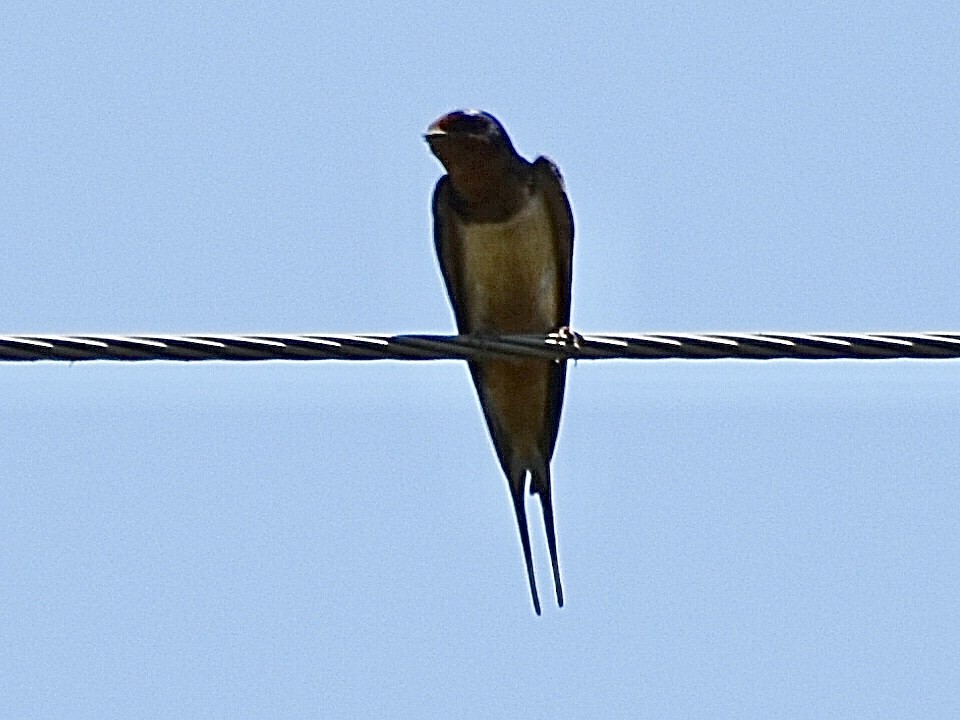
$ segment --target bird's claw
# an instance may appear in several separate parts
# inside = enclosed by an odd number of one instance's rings
[[[558,344],[566,346],[571,346],[579,350],[584,340],[582,335],[573,330],[569,325],[558,328],[555,334],[556,334],[558,340]]]
[[[583,336],[573,330],[569,325],[558,328],[554,333],[552,333],[547,341],[559,347],[572,348],[575,350],[580,350],[583,342]],[[556,360],[561,363],[561,358]]]

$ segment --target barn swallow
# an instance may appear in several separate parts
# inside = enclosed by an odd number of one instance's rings
[[[489,113],[472,110],[458,110],[442,116],[428,127],[425,139],[447,173],[436,183],[432,203],[435,249],[460,334],[476,335],[515,334],[543,334],[567,328],[570,316],[573,237],[573,215],[558,168],[544,156],[531,163],[518,154],[501,123]],[[503,358],[469,361],[469,367],[492,441],[511,492],[535,613],[541,613],[534,573],[524,501],[524,489],[529,473],[531,494],[539,494],[559,607],[564,605],[556,543],[552,503],[550,465],[558,433],[566,375],[566,361]]]

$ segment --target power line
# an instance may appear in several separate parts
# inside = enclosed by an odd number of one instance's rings
[[[774,359],[821,360],[851,359],[866,360],[907,358],[912,359],[960,359],[960,333],[940,332],[914,333],[885,332],[877,333],[654,333],[635,334],[519,335],[494,336],[286,334],[224,335],[0,335],[0,361],[157,361],[376,360],[418,360],[467,359],[497,356],[582,360],[615,359],[759,360]]]

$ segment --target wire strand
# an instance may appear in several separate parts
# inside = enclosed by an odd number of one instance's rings
[[[470,359],[504,357],[581,360],[640,360],[663,359],[705,360],[729,359],[750,360],[788,359],[803,360],[960,359],[960,333],[948,332],[907,333],[891,332],[869,333],[696,333],[657,332],[637,334],[572,334],[477,336],[336,334],[174,335],[0,335],[0,362],[51,361],[69,362],[98,360],[128,362],[132,361],[407,360]]]

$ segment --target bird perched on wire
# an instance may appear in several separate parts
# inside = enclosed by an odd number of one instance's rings
[[[442,116],[430,125],[424,138],[447,172],[436,184],[432,203],[435,244],[441,270],[461,335],[543,333],[568,330],[571,299],[573,232],[572,212],[559,171],[551,161],[541,156],[531,163],[517,153],[502,124],[489,113],[473,110],[458,110]],[[469,367],[500,465],[505,473],[512,497],[534,608],[539,616],[541,609],[536,585],[523,495],[529,474],[530,494],[539,494],[559,607],[564,605],[555,534],[550,469],[559,426],[566,375],[565,361],[500,358],[469,361]]]

